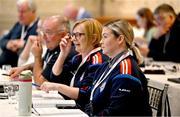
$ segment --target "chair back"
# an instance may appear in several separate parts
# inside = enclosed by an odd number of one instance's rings
[[[149,96],[149,103],[153,111],[154,110],[158,113],[155,115],[160,116],[169,116],[167,117],[171,116],[171,114],[169,102],[167,93],[169,85],[167,84],[165,84],[163,89],[160,89],[152,86],[148,86]]]

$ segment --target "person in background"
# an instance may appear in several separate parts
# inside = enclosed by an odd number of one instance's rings
[[[89,91],[92,84],[92,79],[88,79],[85,77],[92,73],[95,71],[99,64],[103,63],[107,58],[104,54],[103,56],[100,46],[100,42],[101,38],[102,26],[97,20],[93,19],[83,19],[78,21],[77,21],[73,27],[71,37],[67,35],[60,43],[61,52],[53,67],[53,71],[54,75],[59,76],[57,75],[62,74],[63,66],[65,60],[70,50],[72,44],[71,43],[73,42],[75,46],[75,50],[80,53],[79,54],[73,57],[73,58],[66,68],[67,70],[72,72],[73,76],[70,83],[70,86],[67,85],[54,83],[46,82],[43,83],[40,88],[41,89],[45,91],[56,90],[72,99],[76,100],[77,107],[83,110],[84,110],[84,105],[88,103],[89,95],[85,92]]]
[[[18,21],[9,32],[9,33],[2,37],[2,38],[0,41],[0,46],[2,50],[2,54],[0,56],[0,67],[4,64],[8,64],[12,66],[17,66],[17,63],[19,55],[25,44],[30,34],[31,35],[37,35],[37,31],[36,33],[37,27],[38,19],[36,15],[36,6],[33,0],[19,0],[17,1],[18,15]]]
[[[34,63],[34,57],[31,51],[31,48],[34,42],[38,37],[33,35],[34,36],[29,36],[29,37],[25,46],[20,55],[18,59],[18,66],[20,66],[32,63],[33,61]],[[47,49],[45,45],[42,37],[39,38],[40,40],[41,42],[42,40],[42,44],[43,52],[42,57],[44,56]],[[38,24],[37,33],[38,31],[38,36],[42,36],[43,35],[39,33],[41,33],[41,29],[42,21],[39,21]]]
[[[134,34],[131,25],[127,21],[121,20],[116,20],[111,22],[110,22],[104,26],[102,33],[101,48],[102,46],[103,53],[110,57],[110,61],[102,64],[96,72],[94,76],[92,76],[94,79],[93,86],[91,91],[90,102],[86,107],[86,113],[91,116],[151,116],[152,112],[149,103],[149,96],[147,88],[147,79],[141,71],[138,65],[142,63],[142,58],[139,51],[137,47],[133,45]],[[132,57],[131,53],[134,53]]]
[[[155,9],[154,14],[155,19],[157,24],[157,30],[155,34],[154,33],[153,38],[151,41],[149,45],[149,51],[146,52],[148,57],[152,57],[154,60],[161,61],[167,61],[180,62],[180,54],[178,54],[176,53],[180,51],[180,21],[177,16],[172,6],[171,6],[167,4],[161,4]]]
[[[91,18],[92,17],[90,13],[83,7],[78,7],[73,4],[67,4],[69,5],[65,6],[64,11],[63,11],[65,16],[70,19],[70,20],[75,21],[85,18]]]
[[[61,74],[61,78],[60,79],[54,78],[52,77],[53,73],[52,72],[52,68],[60,52],[59,43],[61,40],[66,35],[70,32],[69,25],[69,21],[66,17],[57,15],[58,16],[53,16],[49,17],[43,21],[41,32],[42,35],[38,37],[37,38],[34,42],[32,46],[32,52],[34,56],[34,63],[25,65],[24,66],[16,67],[11,69],[10,74],[11,78],[13,78],[17,76],[24,70],[31,70],[33,71],[34,81],[36,83],[39,85],[41,85],[44,81],[66,83],[67,79],[72,76],[69,72],[64,69]],[[40,39],[38,38],[42,37],[44,39],[47,49],[45,56],[42,59],[42,45]],[[71,57],[75,55],[75,51],[71,51],[69,55],[66,59],[64,63],[64,66],[66,66],[66,64],[71,58]],[[66,74],[70,74],[71,75],[66,75]]]
[[[134,41],[137,45],[140,50],[142,55],[145,56],[146,56],[145,53],[142,53],[147,50],[150,42],[156,30],[155,22],[153,14],[149,8],[142,8],[138,10],[137,13],[136,19],[137,23],[137,24],[139,27],[140,28],[144,29],[144,33],[142,37],[135,37]]]
[[[153,14],[149,8],[142,8],[137,11],[137,15],[136,19],[137,21],[137,25],[145,30],[144,33],[144,35],[143,35],[145,39],[146,41],[147,39],[148,44],[149,44],[155,31],[156,31],[155,22]]]

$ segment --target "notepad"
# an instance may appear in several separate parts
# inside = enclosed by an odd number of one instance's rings
[[[32,95],[33,98],[38,98],[51,99],[59,99],[64,100],[64,98],[56,91],[51,91],[48,93],[45,92],[40,90],[33,90]]]
[[[37,114],[38,115],[42,115],[51,116],[49,115],[57,116],[55,115],[60,116],[64,116],[75,117],[73,116],[80,117],[88,117],[88,115],[87,115],[79,109],[64,109],[50,108],[36,108]]]
[[[40,100],[33,100],[33,107],[36,108],[43,108],[56,107],[57,104],[58,106],[59,108],[60,106],[63,107],[74,107],[76,104],[74,100],[66,100],[52,99],[42,99]]]

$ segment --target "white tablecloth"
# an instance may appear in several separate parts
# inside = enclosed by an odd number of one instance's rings
[[[170,104],[171,112],[172,116],[180,116],[180,100],[179,102],[180,98],[180,84],[172,82],[167,80],[169,78],[180,78],[180,69],[178,72],[174,73],[172,72],[171,74],[170,72],[165,74],[166,75],[160,75],[150,74],[146,74],[146,77],[150,79],[149,81],[149,85],[151,85],[162,89],[164,85],[165,84],[169,84],[168,93],[169,100]],[[171,65],[175,63],[172,63],[172,64],[168,62],[168,63],[159,62],[160,65]],[[178,65],[180,64],[175,64]],[[158,64],[157,62],[156,64]]]

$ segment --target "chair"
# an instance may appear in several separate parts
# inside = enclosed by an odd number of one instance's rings
[[[167,117],[171,116],[171,114],[169,102],[167,93],[169,85],[167,84],[165,84],[163,89],[159,89],[155,87],[151,86],[148,86],[149,96],[149,103],[151,107],[153,112],[156,112],[156,116],[169,116]]]

